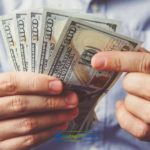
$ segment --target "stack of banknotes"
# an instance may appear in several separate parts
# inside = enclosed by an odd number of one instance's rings
[[[64,82],[65,90],[73,90],[77,92],[79,96],[79,108],[80,114],[75,120],[70,123],[69,130],[81,131],[89,129],[93,120],[93,111],[98,101],[111,87],[119,77],[119,73],[103,71],[96,71],[91,66],[91,59],[97,52],[104,51],[111,51],[115,50],[120,51],[133,51],[139,48],[141,43],[138,41],[116,33],[120,27],[120,23],[118,21],[107,19],[103,19],[95,15],[88,14],[84,14],[72,12],[48,9],[39,9],[35,10],[29,10],[20,12],[16,12],[6,16],[1,16],[0,21],[0,25],[1,33],[11,67],[16,71],[25,71],[45,74],[58,77]]]

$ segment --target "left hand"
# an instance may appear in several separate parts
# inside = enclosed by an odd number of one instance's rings
[[[61,81],[55,77],[50,76],[41,74],[37,74],[28,72],[10,72],[8,73],[0,73],[0,150],[27,150],[34,147],[51,138],[55,134],[59,131],[63,131],[67,129],[67,124],[72,120],[77,117],[78,113],[78,107],[77,109],[78,102],[78,98],[75,92],[65,92]],[[65,93],[61,94],[63,90]]]
[[[110,51],[108,52],[102,52],[98,53],[92,58],[92,62],[91,62],[93,67],[98,70],[119,71],[128,72],[123,81],[123,86],[126,92],[127,92],[127,96],[125,97],[124,101],[121,101],[117,102],[116,107],[116,115],[120,126],[131,134],[139,139],[143,140],[150,141],[150,53],[146,52],[124,52]]]

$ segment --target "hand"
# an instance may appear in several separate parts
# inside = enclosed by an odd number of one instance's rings
[[[112,51],[110,52],[101,52],[95,55],[92,59],[92,65],[95,69],[99,70],[118,71],[123,71],[128,72],[123,81],[123,86],[126,92],[127,92],[127,96],[125,97],[124,101],[119,101],[116,105],[116,115],[121,127],[130,133],[134,136],[142,140],[146,140],[150,141],[150,53],[146,52],[117,52]]]
[[[78,103],[78,99],[76,94],[72,92],[68,92],[65,94],[59,94],[63,91],[63,86],[61,82],[56,78],[45,75],[30,73],[21,72],[19,73],[8,73],[0,74],[0,150],[26,150],[48,139],[55,134],[58,130],[65,130],[67,127],[67,123],[73,119],[78,115],[78,111],[77,107]]]

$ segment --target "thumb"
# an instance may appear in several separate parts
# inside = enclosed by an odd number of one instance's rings
[[[144,52],[128,52],[112,51],[108,51],[106,52],[100,52],[93,56],[92,61],[91,59],[91,64],[93,67],[94,68],[98,70],[116,71],[129,72],[137,72],[150,73],[150,53]]]

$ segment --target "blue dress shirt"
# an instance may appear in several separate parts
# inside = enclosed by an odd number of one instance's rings
[[[150,50],[150,1],[148,0],[92,0],[94,1],[86,0],[36,0],[36,4],[34,0],[0,0],[0,13],[5,14],[17,9],[24,9],[41,7],[48,6],[58,9],[75,9],[79,12],[85,12],[94,13],[98,15],[98,16],[102,16],[121,21],[122,22],[121,33],[137,39],[143,42],[144,47]],[[150,143],[141,141],[135,138],[120,128],[116,119],[115,114],[115,104],[117,100],[122,100],[126,94],[122,88],[122,83],[123,75],[113,87],[107,94],[98,104],[95,109],[96,115],[98,119],[97,123],[93,126],[93,130],[97,132],[97,140],[95,141],[87,142],[83,140],[76,142],[62,142],[54,141],[50,139],[46,142],[35,148],[35,150],[96,150],[150,150]],[[0,44],[1,56],[0,54],[1,60],[2,70],[7,71],[9,67],[5,60],[6,60],[5,50],[2,44]]]

